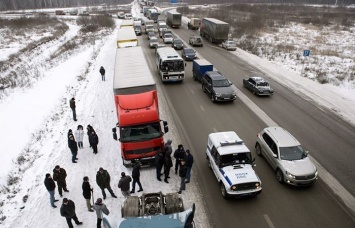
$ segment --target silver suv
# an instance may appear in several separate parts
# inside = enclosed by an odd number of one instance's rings
[[[257,135],[257,139],[255,147],[257,155],[263,156],[276,172],[276,177],[280,184],[284,182],[291,185],[310,185],[314,183],[318,177],[317,169],[307,156],[308,154],[297,140],[286,130],[280,127],[269,127],[264,129]]]

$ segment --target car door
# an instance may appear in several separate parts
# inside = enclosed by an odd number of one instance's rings
[[[248,81],[249,83],[248,84],[249,90],[253,91],[255,88],[255,86],[256,82],[251,78],[250,77]]]
[[[205,86],[206,90],[208,94],[212,94],[212,80],[210,76],[206,74],[205,77],[205,83],[206,81]]]
[[[211,167],[218,181],[220,180],[219,173],[220,156],[215,146],[213,146],[211,150],[212,159],[211,164],[212,167]]]
[[[263,154],[265,158],[271,166],[275,169],[275,159],[273,155],[274,153],[275,147],[276,149],[276,145],[275,143],[267,133],[263,133],[262,136],[263,139],[265,143],[264,143],[261,145]]]

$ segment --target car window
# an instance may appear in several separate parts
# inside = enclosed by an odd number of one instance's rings
[[[298,145],[299,146],[287,147],[280,147],[280,158],[283,160],[291,160],[289,161],[295,160],[299,160],[305,158],[307,155],[302,146]]]
[[[258,81],[257,86],[265,87],[269,86],[268,82],[259,82]]]
[[[217,150],[215,146],[213,146],[211,150],[211,155],[215,158],[216,158],[217,152]]]
[[[273,140],[270,137],[267,133],[264,133],[262,136],[265,142],[275,155],[278,155],[277,151],[277,147]]]

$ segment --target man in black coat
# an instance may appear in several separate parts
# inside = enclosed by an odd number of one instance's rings
[[[53,204],[59,200],[56,200],[54,196],[55,192],[55,190],[56,186],[54,181],[49,173],[47,173],[45,179],[44,184],[50,195],[50,203],[53,208],[54,208],[58,207]]]
[[[87,133],[90,146],[91,148],[92,146],[90,142],[90,136],[92,133],[92,131],[94,131],[93,127],[90,125],[88,125],[87,128]]]
[[[86,175],[83,179],[82,189],[83,191],[83,195],[86,201],[86,206],[87,204],[88,211],[93,212],[92,206],[90,202],[91,198],[91,195],[93,191],[93,188],[90,186],[89,179]]]
[[[73,163],[77,163],[76,160],[78,160],[77,155],[78,149],[77,142],[75,140],[73,135],[69,135],[68,143],[68,147],[70,148],[72,155],[72,161]]]
[[[130,187],[130,183],[132,180],[133,179],[129,176],[124,173],[126,172],[121,172],[121,178],[118,184],[118,188],[120,188],[123,196],[126,198],[126,197],[130,196],[130,190],[129,192]]]
[[[70,107],[72,110],[73,116],[73,120],[76,121],[77,121],[76,116],[76,109],[75,98],[73,97],[70,101]]]
[[[80,225],[84,223],[80,222],[79,222],[75,212],[75,205],[73,201],[66,198],[64,198],[63,201],[63,203],[60,209],[61,216],[65,217],[67,221],[69,228],[73,228],[73,223],[72,225],[71,219],[73,219],[77,225]]]
[[[185,163],[185,160],[181,160],[180,163],[181,161],[179,172],[179,177],[181,178],[180,185],[180,189],[178,193],[181,194],[183,189],[184,191],[185,189],[185,181],[187,170]]]
[[[93,153],[96,154],[98,153],[97,148],[97,144],[98,146],[99,141],[98,137],[95,131],[91,131],[91,135],[90,133],[89,138],[90,145],[91,145],[93,149]]]
[[[140,172],[141,164],[138,160],[134,165],[132,172],[133,183],[132,184],[132,189],[130,193],[134,193],[135,191],[135,187],[136,183],[138,184],[139,188],[140,189],[136,192],[140,192],[144,190],[143,189],[140,181]]]
[[[161,177],[161,172],[164,162],[164,158],[162,152],[158,151],[156,156],[155,157],[156,172],[157,180],[161,181],[160,175]]]
[[[106,198],[105,188],[107,188],[110,193],[112,197],[117,198],[117,197],[113,192],[112,188],[110,186],[110,176],[108,172],[101,167],[97,173],[96,177],[96,181],[98,185],[102,191],[103,197],[103,199],[107,199]]]
[[[189,149],[186,150],[186,154],[185,158],[187,171],[186,176],[186,183],[189,183],[190,181],[191,171],[194,160]]]
[[[185,156],[185,152],[182,144],[180,144],[177,149],[176,149],[174,153],[175,163],[175,174],[177,174],[179,167],[181,162],[180,162]]]
[[[101,66],[99,71],[102,77],[102,81],[105,81],[105,68],[104,70],[103,66]]]
[[[168,180],[170,172],[170,170],[173,165],[171,157],[169,151],[168,152],[169,148],[167,147],[165,147],[164,152],[165,156],[164,157],[164,181],[165,183],[169,183]]]
[[[66,180],[67,174],[65,169],[60,167],[61,166],[57,165],[56,165],[54,170],[53,168],[53,180],[57,182],[59,195],[62,197],[62,190],[64,190],[64,192],[70,192],[67,189]]]

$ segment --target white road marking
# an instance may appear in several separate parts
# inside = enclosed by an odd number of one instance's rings
[[[272,222],[268,215],[266,214],[264,214],[264,217],[266,221],[270,228],[275,228],[275,227]]]
[[[195,94],[194,91],[195,90],[190,89],[192,90],[190,90],[193,95]]]
[[[200,109],[203,111],[205,111],[204,107],[201,105],[200,104]]]
[[[213,127],[212,129],[214,132],[218,132],[218,130],[217,129]]]

